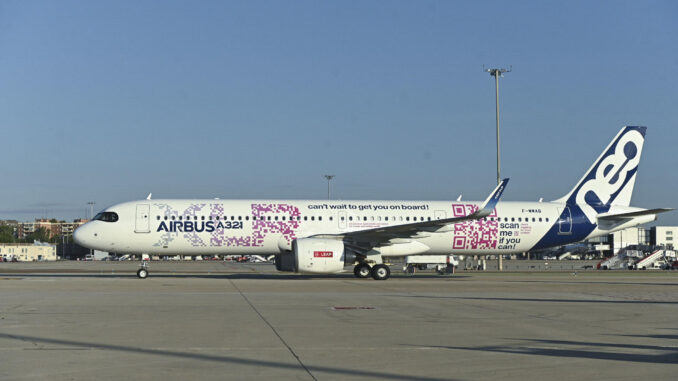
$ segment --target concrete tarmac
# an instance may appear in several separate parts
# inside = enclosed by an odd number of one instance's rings
[[[423,273],[405,277],[397,270],[389,281],[357,280],[350,274],[312,276],[277,273],[269,264],[188,263],[152,264],[150,278],[140,281],[134,274],[137,263],[114,264],[61,262],[49,264],[0,264],[0,380],[243,380],[252,379],[311,380],[489,380],[674,380],[678,369],[678,272],[604,271],[541,273],[493,273],[461,272],[452,277]]]

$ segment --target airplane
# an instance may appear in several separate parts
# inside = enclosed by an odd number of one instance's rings
[[[622,128],[572,190],[559,199],[549,202],[498,202],[509,180],[502,180],[484,202],[458,201],[290,200],[152,199],[120,203],[107,208],[75,231],[74,238],[79,245],[92,249],[122,253],[160,255],[275,255],[276,270],[301,273],[326,274],[343,272],[346,266],[352,266],[356,277],[384,280],[390,277],[390,268],[384,263],[389,257],[417,255],[506,255],[565,245],[654,221],[658,214],[674,209],[646,209],[629,207],[645,138],[646,127],[628,126]],[[144,262],[136,275],[144,280],[149,274],[148,265]]]

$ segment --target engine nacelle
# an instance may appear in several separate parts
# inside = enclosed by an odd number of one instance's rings
[[[292,245],[292,252],[289,254],[276,255],[276,269],[280,271],[287,271],[313,273],[335,273],[343,271],[345,263],[353,263],[355,256],[350,254],[346,254],[343,242],[338,240],[315,238],[304,238],[295,240]]]

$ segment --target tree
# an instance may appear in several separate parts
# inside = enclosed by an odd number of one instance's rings
[[[16,242],[16,238],[14,236],[14,227],[7,225],[0,225],[0,243],[12,243]]]

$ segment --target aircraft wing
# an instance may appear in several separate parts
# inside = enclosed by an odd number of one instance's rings
[[[509,179],[507,178],[501,181],[479,208],[477,211],[465,216],[426,221],[362,230],[336,234],[323,234],[312,236],[316,238],[326,238],[343,239],[347,244],[351,244],[355,247],[367,249],[372,247],[391,244],[391,240],[413,238],[429,232],[434,232],[446,225],[457,223],[468,220],[475,220],[483,218],[491,214],[505,189]]]

